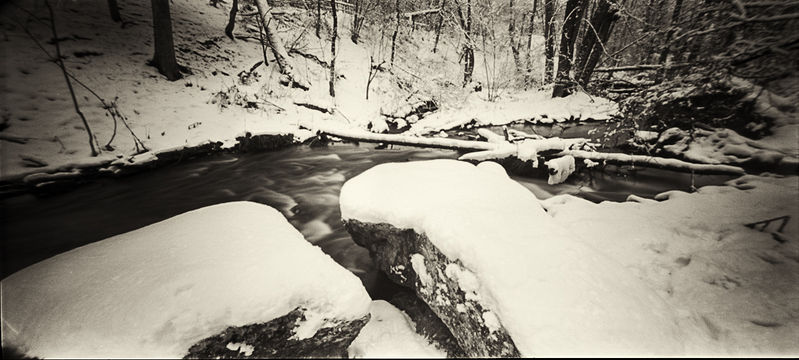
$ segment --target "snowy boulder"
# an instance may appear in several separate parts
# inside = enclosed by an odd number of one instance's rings
[[[671,309],[658,294],[616,262],[584,242],[567,229],[556,224],[527,189],[502,174],[451,159],[378,165],[345,183],[340,196],[342,216],[354,240],[369,250],[377,265],[394,281],[414,289],[418,297],[427,303],[449,329],[467,356],[481,356],[680,355],[684,350],[681,330]]]
[[[348,350],[349,358],[445,358],[447,354],[438,349],[425,338],[414,331],[414,322],[404,313],[384,300],[375,300],[370,307],[371,319],[352,343]]]
[[[370,299],[358,278],[304,239],[276,209],[251,202],[233,202],[194,210],[146,227],[81,247],[35,264],[2,280],[2,316],[3,348],[14,348],[28,356],[74,358],[128,358],[341,356],[368,320]]]

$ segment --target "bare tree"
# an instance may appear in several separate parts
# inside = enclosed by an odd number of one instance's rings
[[[336,55],[336,43],[338,34],[337,25],[337,19],[336,0],[330,0],[331,6],[331,10],[333,21],[332,29],[331,50],[330,72],[329,87],[329,93],[331,97],[335,97],[335,86],[336,74],[335,69]]]
[[[316,17],[315,30],[315,34],[317,38],[320,38],[321,22],[321,1],[323,0],[317,0],[316,3]]]
[[[591,77],[601,55],[603,54],[614,24],[618,18],[618,10],[614,0],[599,0],[592,16],[580,45],[576,59],[575,74],[575,78],[582,86],[586,86]]]
[[[558,64],[555,82],[553,89],[553,97],[562,97],[568,95],[573,84],[570,74],[575,42],[581,20],[581,16],[583,13],[582,8],[587,5],[587,0],[568,0],[565,9],[565,15],[559,50]]]
[[[544,81],[547,83],[551,82],[553,78],[554,70],[554,24],[555,0],[544,0],[544,28],[545,50],[545,70]]]
[[[459,2],[456,7],[459,23],[462,31],[465,37],[462,50],[462,58],[464,61],[464,86],[471,82],[474,69],[474,43],[472,29],[472,0],[466,0],[466,12],[465,16],[461,8],[462,6]]]
[[[120,22],[122,21],[117,2],[117,0],[109,0],[107,1],[108,5],[111,19],[115,22]]]
[[[180,79],[182,77],[177,64],[174,51],[171,16],[169,5],[169,0],[151,0],[153,16],[153,26],[155,45],[155,51],[152,63],[158,69],[160,73],[166,76],[168,80],[173,81]]]
[[[298,87],[305,90],[309,89],[310,85],[306,80],[301,79],[296,75],[290,62],[290,58],[286,50],[282,40],[278,35],[276,26],[272,20],[271,7],[267,0],[254,0],[258,11],[258,15],[262,24],[265,33],[266,41],[271,49],[280,70],[284,77],[280,82],[286,85]]]
[[[225,33],[231,40],[235,40],[233,35],[233,31],[235,26],[235,21],[238,10],[238,0],[233,0],[230,11],[229,15],[229,19],[225,29]]]
[[[658,60],[658,64],[664,65],[668,56],[670,48],[670,41],[671,41],[676,29],[676,25],[679,19],[682,6],[682,0],[676,0],[674,9],[672,13],[671,22],[669,30],[666,35],[663,47]],[[658,72],[654,82],[661,82],[665,74],[665,67]]]
[[[441,0],[441,1],[438,14],[438,23],[436,28],[436,32],[434,46],[432,52],[436,53],[443,24],[444,20],[444,13],[446,2],[446,0]]]
[[[400,1],[396,0],[395,3],[396,20],[396,24],[394,32],[392,36],[391,50],[390,61],[390,67],[394,65],[395,54],[396,40],[399,32],[401,15],[400,10]]]
[[[95,146],[96,138],[92,132],[87,120],[83,113],[81,111],[65,65],[60,50],[60,42],[56,29],[54,12],[48,0],[44,0],[49,13],[51,30],[56,51],[55,60],[59,66],[65,79],[76,113],[80,117],[87,132],[92,156],[98,156],[98,151]]]

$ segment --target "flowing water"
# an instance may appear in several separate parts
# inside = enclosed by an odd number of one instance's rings
[[[412,161],[440,158],[458,158],[455,151],[396,147],[380,150],[369,144],[361,145],[338,144],[317,148],[299,146],[273,152],[250,154],[221,154],[182,162],[152,171],[116,179],[101,179],[68,192],[41,198],[28,194],[0,200],[3,214],[2,229],[2,277],[6,276],[24,267],[70,249],[148,225],[193,209],[224,202],[246,200],[266,204],[279,209],[310,242],[319,246],[335,260],[361,278],[373,298],[383,298],[392,292],[393,285],[375,269],[366,250],[355,245],[341,224],[338,198],[341,187],[345,181],[380,163]],[[691,175],[647,168],[608,167],[603,171],[593,171],[575,176],[566,183],[553,186],[547,185],[545,178],[513,177],[540,198],[566,193],[574,194],[593,201],[623,201],[630,194],[649,197],[666,190],[690,190]],[[730,178],[726,176],[701,176],[694,179],[695,185],[718,184]]]

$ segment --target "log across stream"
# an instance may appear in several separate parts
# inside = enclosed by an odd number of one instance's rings
[[[376,150],[374,144],[335,144],[325,147],[300,146],[272,152],[239,155],[219,154],[117,179],[101,179],[68,192],[41,198],[29,194],[0,199],[3,221],[2,278],[24,267],[65,251],[118,234],[133,230],[190,210],[222,202],[248,200],[270,205],[278,209],[312,242],[318,245],[335,260],[361,278],[374,299],[385,298],[393,293],[395,287],[375,269],[366,250],[354,244],[341,223],[338,198],[341,186],[346,180],[380,163],[414,161],[438,158],[456,158],[460,155],[457,151],[400,147]],[[576,174],[564,184],[548,185],[544,177],[513,177],[542,199],[557,194],[569,193],[594,201],[624,201],[630,193],[648,198],[667,190],[690,190],[691,174],[658,169],[609,165],[605,169]],[[724,175],[694,176],[694,185],[720,184],[734,176]]]

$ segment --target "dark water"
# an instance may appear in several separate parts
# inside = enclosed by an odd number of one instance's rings
[[[193,209],[224,202],[246,200],[267,204],[280,210],[309,241],[318,245],[339,263],[360,277],[374,298],[391,291],[391,286],[373,266],[366,250],[355,245],[341,225],[338,197],[342,183],[379,163],[413,161],[437,158],[458,158],[455,151],[395,147],[376,151],[373,145],[335,145],[319,148],[300,146],[274,152],[238,155],[222,154],[188,161],[152,171],[117,179],[102,179],[69,192],[47,197],[26,195],[2,199],[2,277],[6,276],[24,267],[70,249],[148,225]],[[595,201],[609,200],[622,201],[631,193],[646,197],[671,189],[689,190],[691,183],[691,175],[660,170],[641,168],[608,167],[605,172],[597,171],[576,175],[567,183],[554,186],[547,185],[545,178],[513,177],[541,198],[564,193],[574,194]],[[697,186],[722,182],[730,178],[723,176],[703,176],[695,179]]]

